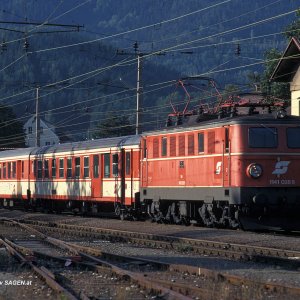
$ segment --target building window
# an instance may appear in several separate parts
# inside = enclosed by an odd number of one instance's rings
[[[109,178],[110,176],[110,154],[108,153],[106,154],[104,154],[104,176],[105,178]]]
[[[59,176],[60,178],[64,178],[64,159],[62,158],[60,159],[59,160]]]
[[[67,161],[67,178],[72,178],[72,158],[68,158]]]
[[[89,176],[89,157],[84,157],[84,178],[88,178]]]
[[[45,142],[46,147],[47,146],[51,145],[51,143],[49,142]]]
[[[93,158],[93,177],[95,178],[99,178],[99,155],[94,155]]]
[[[80,178],[80,157],[76,157],[75,160],[75,176],[76,178]]]
[[[28,134],[32,134],[32,127],[28,127]]]
[[[162,137],[161,142],[162,143],[161,146],[161,154],[162,156],[166,156],[167,154],[167,137]]]
[[[200,153],[204,152],[204,133],[198,133],[198,152]]]
[[[131,169],[131,154],[130,152],[126,152],[126,158],[125,156],[126,164],[126,175],[130,175]]]
[[[43,132],[43,127],[40,127],[40,134],[44,133]]]
[[[48,160],[44,160],[44,176],[45,178],[49,178],[49,161]]]
[[[56,159],[52,159],[52,178],[56,178]]]

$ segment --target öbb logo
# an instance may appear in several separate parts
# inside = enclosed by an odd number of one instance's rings
[[[281,175],[287,173],[288,169],[288,165],[290,164],[290,161],[278,161],[275,166],[275,169],[272,173],[272,174],[277,175]]]

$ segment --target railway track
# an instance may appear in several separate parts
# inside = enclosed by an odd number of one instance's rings
[[[196,297],[205,299],[209,294],[211,298],[212,290],[207,288],[207,282],[202,286],[200,278],[209,280],[216,285],[231,285],[234,289],[243,287],[259,289],[265,291],[286,294],[296,296],[300,296],[300,288],[269,282],[260,282],[233,275],[221,273],[217,271],[192,266],[163,263],[158,261],[131,257],[127,256],[104,252],[93,247],[88,247],[51,238],[48,233],[59,233],[62,235],[68,235],[107,239],[112,238],[118,241],[124,241],[128,238],[131,243],[140,243],[153,246],[171,245],[169,239],[173,239],[171,248],[175,249],[174,244],[179,243],[182,248],[183,241],[187,241],[188,247],[199,247],[199,241],[192,243],[193,239],[179,239],[172,237],[144,234],[139,235],[137,233],[112,230],[112,235],[111,230],[95,228],[84,228],[84,226],[80,226],[32,221],[27,221],[22,223],[12,220],[2,218],[1,221],[10,226],[18,226],[29,232],[33,235],[42,238],[49,243],[56,247],[69,251],[75,255],[75,259],[68,257],[69,261],[78,263],[78,257],[81,257],[81,261],[86,260],[93,262],[93,270],[99,271],[99,269],[108,268],[119,276],[126,276],[135,282],[147,289],[154,290],[159,294],[164,296],[168,295],[171,299],[190,299],[190,297]],[[300,255],[295,251],[287,252],[278,250],[275,254],[284,257],[288,260],[286,255]],[[274,256],[275,249],[268,252],[265,247],[262,252]],[[221,243],[213,243],[217,245],[217,249],[224,245]],[[219,253],[223,253],[230,247],[226,246],[222,252],[215,250]],[[41,255],[40,251],[34,251],[33,255]],[[24,247],[24,243],[19,242],[17,247]],[[33,252],[34,243],[30,242],[30,248]],[[39,230],[47,231],[47,236]],[[191,282],[199,282],[192,286]],[[210,248],[213,244],[208,243]],[[67,261],[65,256],[62,260]],[[235,248],[240,245],[234,245]],[[139,271],[135,272],[138,267]],[[218,298],[217,294],[214,295]]]
[[[22,224],[26,224],[50,233],[56,233],[67,234],[71,236],[76,236],[93,238],[117,242],[129,242],[138,245],[149,247],[154,247],[166,249],[170,249],[182,252],[192,252],[201,255],[205,255],[237,260],[248,261],[265,262],[296,269],[300,267],[300,251],[296,251],[273,248],[232,243],[218,242],[213,241],[187,238],[180,238],[172,236],[135,232],[103,228],[73,225],[51,222],[27,220],[22,220]]]

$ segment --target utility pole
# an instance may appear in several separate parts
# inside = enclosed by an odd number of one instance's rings
[[[138,51],[138,44],[136,41],[133,45],[134,51],[134,53],[124,52],[122,49],[121,51],[117,50],[117,54],[122,55],[133,55],[137,57],[137,78],[136,99],[136,122],[135,129],[136,135],[138,135],[140,130],[141,116],[141,108],[140,110],[141,104],[143,91],[142,84],[142,58],[144,54]]]
[[[140,123],[140,103],[142,99],[143,90],[142,85],[141,79],[142,75],[142,54],[138,53],[137,58],[138,62],[137,75],[137,89],[136,108],[136,135],[140,134],[139,133]]]
[[[39,107],[39,87],[37,87],[36,90],[36,147],[40,147],[40,124]]]

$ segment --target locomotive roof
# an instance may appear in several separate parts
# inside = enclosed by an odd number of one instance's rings
[[[11,157],[18,157],[32,155],[40,155],[47,154],[64,152],[81,151],[94,149],[101,148],[107,148],[127,146],[132,146],[139,145],[140,141],[140,135],[133,135],[131,136],[127,136],[108,138],[99,139],[83,141],[70,143],[58,144],[48,146],[28,148],[23,148],[11,150],[8,150],[0,152],[0,158]]]
[[[240,115],[233,117],[222,118],[220,119],[216,118],[204,121],[197,121],[198,115],[190,116],[187,122],[182,125],[166,127],[159,130],[151,131],[143,133],[147,136],[164,133],[171,132],[176,132],[189,131],[197,129],[201,129],[217,127],[228,125],[243,124],[254,124],[258,125],[262,123],[265,124],[282,124],[280,125],[288,124],[293,125],[300,126],[300,117],[296,116],[287,115],[286,117],[282,118],[277,118],[276,115],[271,113],[272,114],[264,114],[244,115]]]

